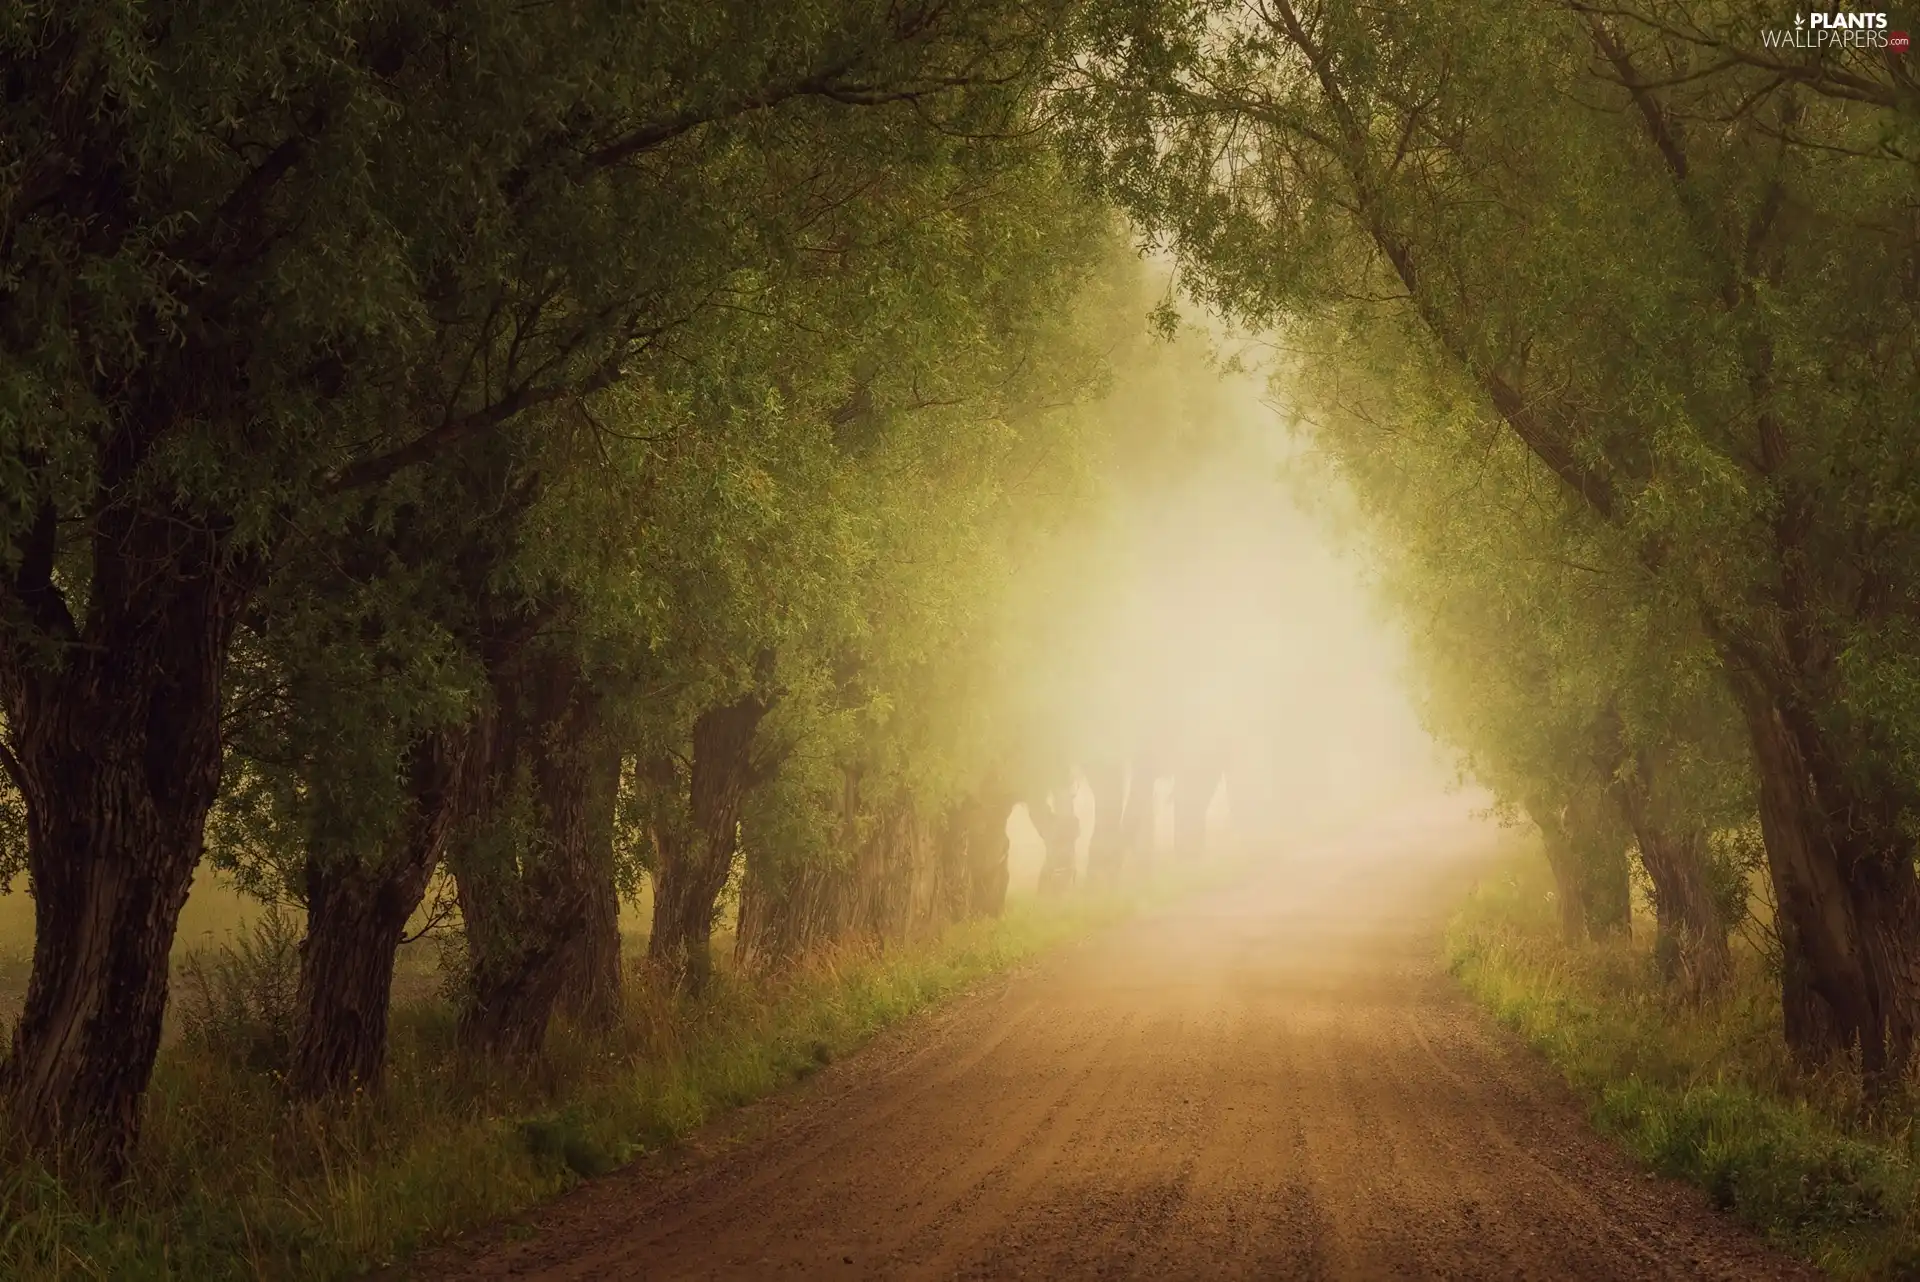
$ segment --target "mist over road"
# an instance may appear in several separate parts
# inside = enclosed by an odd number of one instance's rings
[[[1235,886],[1192,896],[1054,956],[889,1035],[788,1095],[744,1111],[680,1153],[581,1188],[512,1232],[502,1229],[422,1262],[419,1277],[624,1278],[1796,1278],[1816,1275],[1773,1254],[1689,1188],[1647,1177],[1590,1132],[1549,1071],[1469,1008],[1438,964],[1438,934],[1446,909],[1486,865],[1488,830],[1427,814],[1279,859]]]

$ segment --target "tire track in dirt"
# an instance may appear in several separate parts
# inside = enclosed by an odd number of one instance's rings
[[[799,1088],[720,1122],[686,1148],[583,1187],[545,1209],[422,1258],[411,1274],[422,1279],[1047,1278],[1814,1278],[1714,1211],[1697,1191],[1647,1176],[1593,1134],[1546,1067],[1470,1009],[1437,964],[1439,921],[1484,861],[1490,836],[1471,824],[1427,819],[1282,857],[1233,888],[1189,898],[1056,955],[893,1032]]]

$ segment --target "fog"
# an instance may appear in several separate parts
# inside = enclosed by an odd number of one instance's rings
[[[1337,481],[1300,451],[1258,370],[1208,370],[1206,447],[1173,467],[1153,469],[1117,490],[1108,519],[1055,551],[1072,569],[1078,623],[1064,628],[1062,665],[1036,679],[1061,683],[1053,698],[1083,751],[1218,756],[1226,774],[1209,809],[1209,849],[1277,848],[1413,807],[1455,810],[1474,805],[1479,793],[1456,793],[1452,769],[1420,723],[1404,682],[1404,645],[1373,595],[1365,556],[1348,537]],[[1021,807],[1010,820],[1015,887],[1030,888],[1043,856],[1039,836]],[[1084,780],[1075,789],[1082,859],[1096,815]],[[1169,783],[1161,779],[1156,847],[1164,854],[1172,844]],[[1049,609],[1058,598],[1045,595],[1027,609]],[[1124,385],[1113,412],[1128,411]]]

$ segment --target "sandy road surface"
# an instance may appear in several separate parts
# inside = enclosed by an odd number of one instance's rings
[[[1193,897],[1053,957],[890,1035],[787,1096],[745,1111],[682,1153],[586,1186],[519,1225],[492,1231],[421,1262],[418,1277],[574,1279],[650,1278],[1781,1278],[1814,1276],[1778,1258],[1684,1187],[1646,1177],[1589,1132],[1546,1070],[1470,1010],[1435,963],[1439,917],[1485,857],[1485,833],[1426,820],[1301,855],[1232,889]]]

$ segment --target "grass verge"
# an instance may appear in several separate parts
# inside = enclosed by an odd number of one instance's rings
[[[387,1090],[331,1117],[286,1107],[272,1073],[190,1042],[164,1051],[148,1098],[143,1140],[126,1196],[112,1209],[91,1208],[71,1199],[53,1173],[34,1167],[0,1167],[0,1278],[323,1279],[350,1277],[399,1260],[428,1244],[552,1197],[575,1182],[679,1140],[713,1116],[809,1075],[886,1027],[993,974],[1185,888],[1216,881],[1231,870],[1216,866],[1202,883],[1160,877],[1126,889],[1049,901],[1015,900],[1001,920],[957,925],[924,944],[884,952],[841,950],[778,977],[756,980],[725,972],[699,1002],[677,999],[632,982],[623,1025],[612,1038],[586,1039],[558,1026],[543,1060],[520,1070],[471,1064],[454,1053],[452,1013],[442,1004],[424,1003],[397,1011]]]
[[[1693,1008],[1666,993],[1654,972],[1649,948],[1650,924],[1636,921],[1637,944],[1567,946],[1561,942],[1544,860],[1530,852],[1478,888],[1449,925],[1447,948],[1450,967],[1477,1000],[1546,1057],[1588,1104],[1595,1125],[1656,1171],[1692,1182],[1778,1244],[1841,1278],[1920,1278],[1920,1202],[1914,1096],[1870,1112],[1863,1107],[1858,1075],[1842,1066],[1822,1075],[1797,1072],[1781,1039],[1778,988],[1753,948],[1736,947],[1737,978],[1724,1000]]]

